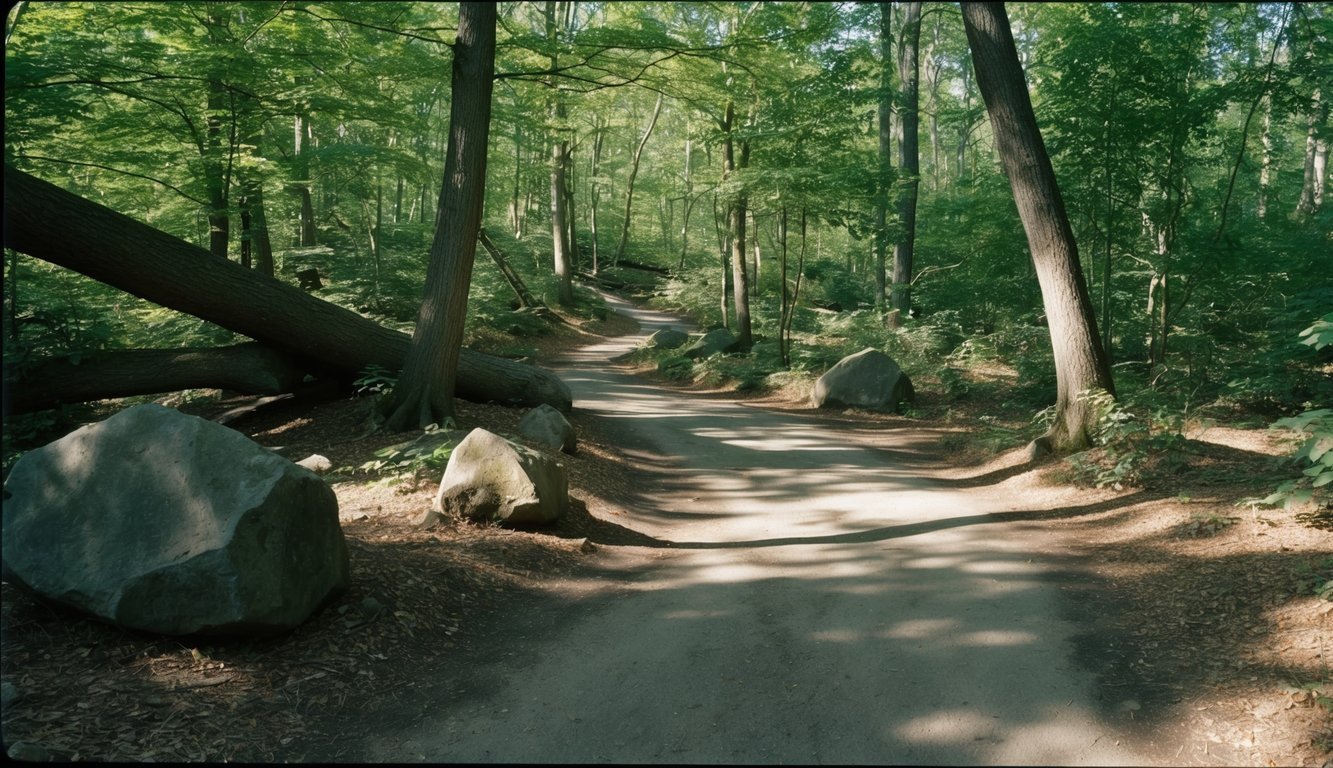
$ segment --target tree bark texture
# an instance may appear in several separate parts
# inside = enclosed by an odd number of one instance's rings
[[[465,2],[460,4],[458,33],[453,48],[450,125],[442,183],[422,305],[403,367],[394,390],[386,426],[392,430],[423,428],[454,416],[453,401],[475,251],[483,213],[494,70],[496,11],[494,3]]]
[[[343,370],[358,372],[373,364],[394,371],[401,369],[411,337],[306,293],[299,288],[243,268],[239,264],[210,257],[207,251],[6,165],[4,173],[4,246],[73,270],[153,302],[199,317],[296,355],[320,360]],[[548,403],[566,412],[572,406],[569,390],[557,377],[542,369],[463,349],[459,362],[457,394],[472,401],[522,405]]]
[[[735,333],[738,350],[748,350],[752,343],[752,334],[748,290],[746,242],[746,221],[747,199],[743,193],[735,192],[728,203],[728,229],[730,236],[730,261],[732,276],[732,291],[736,321]],[[738,166],[735,156],[735,141],[731,134],[735,120],[733,103],[728,101],[724,118],[727,135],[723,145],[724,179],[733,177],[739,166],[744,168],[747,152],[743,147],[741,164]]]
[[[1047,434],[1033,443],[1033,454],[1074,450],[1090,444],[1096,414],[1078,395],[1089,390],[1101,389],[1115,395],[1108,362],[1100,341],[1075,242],[1053,169],[1038,127],[1004,7],[1001,3],[963,2],[962,7],[966,32],[979,87],[991,121],[996,144],[1025,230],[1042,293],[1051,338],[1057,377],[1056,414]]]
[[[93,400],[172,392],[190,389],[215,388],[249,394],[277,394],[294,391],[303,380],[307,366],[256,341],[218,348],[151,349],[102,351],[51,358],[24,366],[12,380],[6,380],[6,407],[10,413],[20,413]]]
[[[879,46],[881,61],[880,89],[878,99],[878,191],[875,213],[875,304],[882,311],[887,305],[887,291],[886,280],[888,240],[887,215],[891,174],[891,150],[892,74],[893,48],[891,34],[892,5],[888,2],[879,2],[880,21]]]
[[[918,82],[919,60],[918,52],[921,21],[921,2],[904,3],[904,10],[898,60],[898,69],[901,94],[898,124],[899,128],[899,150],[900,188],[898,200],[899,231],[893,257],[892,316],[900,324],[910,313],[916,218],[919,184],[919,87]]]
[[[574,305],[572,249],[567,240],[568,232],[566,202],[567,202],[565,173],[569,143],[559,136],[565,117],[564,103],[552,74],[550,85],[552,92],[549,110],[553,126],[550,140],[551,144],[549,178],[550,182],[550,206],[554,269],[558,282],[558,302],[563,306]],[[554,46],[558,41],[556,18],[559,3],[554,0],[547,0],[545,11],[546,34],[549,42]],[[558,69],[558,54],[553,52],[550,58],[551,71]]]

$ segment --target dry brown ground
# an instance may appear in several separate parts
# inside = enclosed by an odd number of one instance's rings
[[[598,569],[598,547],[639,543],[625,525],[636,501],[638,465],[618,451],[614,426],[585,413],[574,414],[580,453],[567,458],[576,513],[551,532],[533,533],[455,523],[423,532],[408,523],[430,503],[434,482],[375,483],[355,475],[335,483],[351,555],[354,585],[293,633],[267,641],[177,640],[132,633],[53,609],[3,584],[1,677],[19,693],[3,712],[4,743],[23,742],[24,756],[82,760],[165,761],[317,761],[357,759],[360,734],[398,726],[431,701],[469,695],[469,665],[504,646],[494,627],[529,600],[552,598],[566,578]],[[985,411],[986,403],[971,403],[953,420],[917,421],[919,427],[939,431],[938,480],[1012,498],[1012,524],[1026,526],[1036,551],[1084,577],[1069,581],[1071,617],[1085,627],[1077,652],[1100,676],[1108,707],[1130,708],[1159,753],[1179,764],[1329,766],[1333,740],[1333,691],[1327,654],[1333,649],[1333,603],[1314,596],[1315,582],[1333,577],[1333,534],[1282,510],[1247,511],[1232,503],[1273,485],[1275,456],[1286,448],[1266,432],[1195,427],[1183,466],[1149,473],[1142,487],[1116,491],[1076,487],[1063,461],[1021,466],[1015,455],[979,451],[976,428],[961,426]],[[319,452],[339,467],[355,467],[408,434],[366,434],[367,401],[341,400],[316,404],[283,403],[232,423],[264,445],[281,446],[292,459]],[[815,415],[796,391],[749,397],[753,405],[795,411],[844,427],[857,441],[875,443],[875,423],[903,418],[865,413]],[[520,414],[509,409],[461,403],[459,423],[513,434]],[[542,358],[593,333],[612,335],[631,330],[615,320],[545,336],[539,345]],[[735,397],[735,393],[697,392],[698,396]]]

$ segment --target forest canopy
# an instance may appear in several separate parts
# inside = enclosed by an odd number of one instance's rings
[[[1033,265],[980,97],[957,4],[524,2],[499,4],[483,229],[547,305],[589,299],[572,278],[583,273],[611,280],[623,262],[671,272],[658,298],[709,323],[752,333],[753,347],[729,373],[751,381],[787,368],[818,372],[850,349],[875,344],[940,373],[940,388],[958,386],[948,369],[994,360],[1017,370],[1014,397],[1036,409],[1052,403],[1054,372]],[[391,328],[410,331],[421,301],[449,128],[449,75],[459,14],[456,4],[380,2],[28,3],[18,3],[6,18],[5,163],[258,272],[295,284]],[[1328,350],[1300,344],[1300,332],[1333,312],[1332,224],[1325,200],[1333,23],[1325,3],[1013,3],[1008,8],[1018,52],[1078,245],[1082,269],[1121,397],[1275,417],[1330,404]],[[246,340],[229,330],[143,302],[52,264],[6,250],[4,340],[6,375],[53,356],[147,347],[218,346]],[[467,344],[534,331],[489,259],[481,258],[471,283]]]

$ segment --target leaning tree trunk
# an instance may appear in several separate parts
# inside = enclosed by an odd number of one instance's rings
[[[996,143],[1025,230],[1043,296],[1057,374],[1056,413],[1048,432],[1032,444],[1030,453],[1034,458],[1047,452],[1073,450],[1090,444],[1095,414],[1089,405],[1078,397],[1084,391],[1100,389],[1115,394],[1107,358],[1100,341],[1075,242],[1055,176],[1038,127],[1004,7],[1001,3],[963,2],[962,7],[967,36],[979,87],[989,114]]]
[[[383,327],[354,312],[319,299],[298,288],[224,260],[211,258],[207,251],[6,165],[4,172],[4,246],[82,273],[144,299],[199,317],[301,357],[313,358],[353,373],[374,364],[396,372],[402,366],[411,340],[408,335]],[[549,404],[566,411],[572,406],[567,385],[545,370],[463,349],[459,360],[457,395],[473,401],[521,405]]]
[[[496,8],[490,3],[460,2],[458,33],[453,49],[450,122],[445,164],[423,300],[408,353],[394,391],[385,426],[394,431],[443,423],[456,414],[453,401],[475,251],[483,213],[495,51]]]
[[[250,394],[275,394],[291,392],[301,384],[308,366],[263,344],[249,342],[220,348],[149,349],[100,351],[52,358],[24,365],[13,380],[6,380],[6,409],[11,413],[21,413],[92,400],[181,391],[189,389],[215,388]]]

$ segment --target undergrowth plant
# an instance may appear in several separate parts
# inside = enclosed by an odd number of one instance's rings
[[[1183,417],[1161,407],[1146,417],[1135,413],[1104,390],[1097,389],[1081,392],[1078,399],[1093,408],[1096,415],[1092,437],[1095,445],[1103,449],[1104,460],[1098,461],[1086,450],[1067,459],[1078,472],[1099,487],[1110,486],[1117,490],[1140,482],[1147,467],[1154,459],[1164,469],[1168,470],[1182,462],[1181,451],[1185,443],[1183,432]]]
[[[1268,496],[1243,500],[1238,503],[1253,506],[1275,506],[1281,503],[1286,510],[1313,502],[1317,510],[1327,510],[1333,501],[1329,494],[1329,487],[1333,482],[1333,408],[1308,409],[1297,416],[1278,419],[1269,429],[1286,429],[1305,439],[1289,458],[1290,463],[1301,469],[1301,475],[1283,482]],[[1322,317],[1301,333],[1301,343],[1319,351],[1333,344],[1333,312]]]
[[[457,443],[451,432],[457,427],[450,418],[443,426],[434,424],[428,425],[420,436],[411,441],[397,444],[374,451],[375,458],[358,466],[358,470],[379,475],[383,479],[406,479],[416,483],[432,477],[438,477],[443,471]]]

